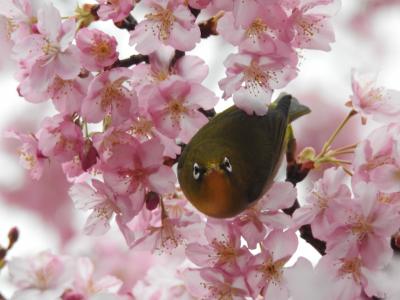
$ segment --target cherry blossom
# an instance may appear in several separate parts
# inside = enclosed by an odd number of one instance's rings
[[[305,0],[300,0],[298,7],[293,9],[290,17],[289,18],[289,22],[293,28],[295,35],[293,39],[292,44],[294,47],[321,50],[327,51],[331,49],[330,45],[335,39],[333,28],[329,18],[336,12],[340,4],[340,0],[311,0],[313,1]]]
[[[270,55],[274,55],[278,54],[283,57],[292,55],[293,51],[289,43],[290,39],[288,35],[287,17],[285,12],[279,4],[262,2],[248,1],[238,1],[234,3],[234,8],[233,12],[226,12],[218,23],[217,31],[228,41],[234,45],[239,46],[240,51],[246,51],[259,54]]]
[[[326,240],[334,229],[333,225],[335,218],[336,210],[340,208],[339,206],[344,203],[350,201],[351,197],[351,192],[349,187],[344,183],[346,174],[344,172],[341,168],[328,168],[324,173],[321,179],[314,183],[313,189],[306,198],[307,203],[295,211],[293,216],[294,220],[297,225],[311,224],[313,235],[317,238]]]
[[[15,300],[32,299],[37,299],[52,300],[60,297],[65,289],[70,286],[72,279],[72,271],[71,266],[66,259],[47,252],[42,252],[35,256],[28,258],[15,258],[8,263],[10,275],[12,280],[20,289],[14,293],[11,299]]]
[[[359,252],[363,264],[371,268],[375,268],[386,265],[391,257],[393,252],[390,246],[390,237],[400,228],[399,213],[390,206],[382,204],[378,200],[378,192],[374,186],[364,183],[359,183],[355,188],[356,198],[335,212],[335,220],[333,224],[336,228],[331,234],[327,240],[327,250],[331,255],[341,258],[354,251]]]
[[[117,43],[115,38],[99,30],[95,29],[84,28],[79,30],[76,36],[76,40],[77,46],[80,51],[80,60],[83,67],[90,71],[99,71],[108,66],[112,65],[118,58],[118,53],[116,50]]]
[[[355,175],[352,179],[354,185],[361,181],[366,182],[370,182],[378,187],[383,192],[394,192],[398,191],[398,180],[397,176],[398,170],[398,146],[400,127],[395,123],[380,127],[371,132],[369,136],[358,145],[355,152],[355,157],[353,161],[353,166],[355,170]],[[386,177],[383,178],[379,177],[382,175]]]
[[[113,124],[118,125],[128,118],[131,107],[135,107],[137,104],[137,100],[136,93],[123,84],[131,77],[131,71],[126,68],[116,68],[101,73],[95,77],[89,85],[87,95],[83,100],[81,112],[86,121],[92,123],[96,123],[102,121],[105,116],[110,115]]]
[[[399,99],[400,95],[400,91],[398,91],[376,86],[376,74],[366,72],[362,73],[352,69],[352,88],[353,94],[351,97],[352,106],[358,111],[362,113],[363,118],[370,116],[377,121],[387,123],[398,120],[400,113],[400,103]]]
[[[292,79],[296,76],[296,71],[295,66],[297,63],[297,58],[292,61],[290,65],[278,59],[276,60],[268,57],[248,54],[242,54],[230,54],[224,63],[226,67],[227,77],[219,81],[220,88],[224,91],[223,98],[226,99],[233,95],[234,104],[249,114],[255,113],[258,115],[264,115],[267,111],[267,105],[270,103],[273,89],[282,88]]]
[[[134,1],[132,0],[97,0],[97,1],[100,5],[100,7],[97,13],[101,20],[106,20],[111,19],[115,22],[119,22],[126,18],[130,13],[134,6]]]
[[[23,167],[28,170],[32,179],[39,180],[42,176],[45,165],[47,158],[42,153],[39,149],[38,144],[38,140],[36,136],[32,134],[25,134],[19,133],[12,131],[8,131],[10,132],[6,132],[5,137],[9,138],[13,138],[18,140],[22,143],[21,147],[17,150],[19,154],[20,162]]]
[[[149,113],[152,117],[156,128],[162,133],[171,138],[178,138],[184,143],[188,142],[197,130],[205,124],[209,120],[197,109],[202,108],[206,110],[210,109],[216,104],[218,100],[212,92],[201,85],[193,82],[192,83],[177,79],[176,80],[163,82],[158,85],[158,87],[152,86],[148,86],[142,89],[139,95],[140,98],[147,103]]]
[[[289,216],[280,211],[282,209],[291,207],[296,198],[296,190],[291,183],[285,182],[276,182],[267,193],[252,206],[232,220],[236,227],[235,229],[239,231],[242,236],[246,241],[249,248],[251,249],[255,249],[258,243],[263,241],[269,229],[284,229],[290,227],[292,223]]]
[[[130,44],[136,44],[136,50],[143,54],[149,54],[157,49],[161,44],[169,45],[178,50],[187,51],[193,49],[195,45],[200,39],[200,31],[198,26],[194,23],[195,19],[187,7],[177,1],[147,0],[143,2],[154,10],[152,13],[146,15],[146,20],[139,23],[131,34]]]
[[[185,284],[190,293],[199,299],[209,300],[214,299],[224,299],[235,300],[244,299],[248,294],[248,290],[244,278],[240,276],[238,277],[227,275],[212,268],[206,268],[202,269],[186,269],[183,273]]]
[[[241,246],[240,236],[236,234],[233,226],[227,222],[215,221],[208,219],[205,229],[205,235],[207,239],[207,244],[203,245],[196,242],[188,245],[186,251],[186,256],[194,263],[201,267],[214,267],[225,271],[231,274],[241,273],[240,269],[244,267],[247,261],[251,255],[247,248]]]
[[[163,147],[157,139],[152,139],[141,143],[135,141],[134,147],[123,144],[114,147],[113,156],[108,160],[107,165],[104,169],[104,175],[105,183],[112,187],[115,192],[121,195],[130,195],[135,198],[138,202],[143,204],[146,189],[162,194],[166,193],[173,192],[176,180],[176,176],[171,169],[163,164]]]
[[[138,92],[143,87],[149,84],[157,84],[174,76],[178,76],[187,81],[200,83],[204,80],[208,73],[208,67],[202,59],[196,56],[190,55],[186,55],[176,60],[172,67],[171,64],[175,51],[172,47],[163,46],[158,49],[149,55],[149,64],[140,64],[132,68],[132,76],[130,82]]]
[[[62,163],[71,160],[81,152],[83,145],[83,138],[81,130],[78,126],[66,117],[60,115],[56,115],[51,118],[47,118],[43,121],[41,130],[37,134],[40,152],[41,151],[45,156],[53,158]]]
[[[99,279],[95,279],[94,274],[94,266],[90,259],[86,257],[79,257],[76,263],[76,274],[74,279],[72,291],[69,291],[63,295],[62,300],[73,300],[78,298],[83,300],[88,299],[93,299],[93,295],[109,295],[110,299],[114,299],[116,291],[118,291],[122,284],[121,280],[113,276],[105,276]]]
[[[258,294],[262,293],[265,299],[288,299],[289,293],[284,271],[284,266],[296,250],[298,243],[297,237],[293,230],[288,230],[284,232],[279,230],[273,230],[262,243],[261,248],[261,252],[255,256],[249,261],[247,279],[248,283],[251,288],[251,295],[255,298]]]
[[[72,18],[61,23],[61,17],[59,11],[52,5],[44,5],[38,11],[38,21],[37,25],[38,33],[31,34],[22,39],[17,41],[13,49],[16,59],[23,62],[28,68],[28,75],[25,79],[30,90],[45,91],[56,76],[66,80],[73,79],[79,74],[80,70],[77,47],[71,44],[74,38],[75,30],[75,22]]]
[[[201,242],[203,239],[202,235],[204,224],[202,224],[200,217],[190,209],[188,207],[187,201],[181,200],[179,195],[167,196],[162,205],[151,211],[144,209],[134,218],[129,222],[124,224],[117,219],[118,224],[129,246],[138,250],[143,249],[154,251],[161,253],[165,252],[170,253],[180,246],[190,241],[196,240]]]
[[[108,231],[110,227],[110,220],[115,213],[119,215],[123,214],[125,219],[129,220],[135,215],[136,215],[141,208],[140,203],[138,207],[134,207],[137,201],[131,201],[130,197],[119,196],[114,193],[113,192],[110,187],[98,180],[92,180],[92,184],[95,189],[95,191],[91,186],[86,183],[78,183],[72,186],[69,193],[77,209],[93,210],[88,218],[83,232],[90,235],[101,235]]]
[[[370,268],[363,263],[359,256],[357,256],[354,252],[341,259],[336,259],[329,255],[327,255],[321,258],[316,268],[317,273],[328,274],[331,283],[333,287],[333,294],[331,294],[331,299],[337,300],[342,299],[359,299],[362,289],[369,296],[383,297],[384,295],[383,291],[379,290],[375,281],[376,276],[378,273],[378,269]]]

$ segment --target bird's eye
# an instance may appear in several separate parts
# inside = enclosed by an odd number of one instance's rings
[[[200,166],[196,163],[194,163],[193,168],[193,177],[196,181],[197,180],[199,179],[201,175],[201,171]]]
[[[228,158],[226,157],[225,156],[221,165],[221,167],[225,170],[230,173],[232,172],[232,166]]]

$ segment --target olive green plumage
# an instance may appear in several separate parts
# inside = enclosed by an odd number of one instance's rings
[[[250,115],[234,106],[217,115],[199,130],[182,152],[178,165],[178,178],[182,189],[185,195],[192,204],[204,213],[216,217],[231,217],[239,213],[264,194],[271,185],[279,166],[285,147],[285,139],[288,123],[310,111],[307,107],[300,105],[296,99],[289,95],[283,95],[270,106],[267,114],[263,116]],[[211,169],[215,170],[214,174]]]

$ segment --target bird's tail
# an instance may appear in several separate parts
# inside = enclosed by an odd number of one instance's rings
[[[282,111],[286,114],[288,115],[288,121],[289,123],[297,119],[302,116],[307,114],[311,112],[310,108],[306,106],[301,104],[298,100],[289,94],[283,93],[282,92],[279,96],[271,105]]]

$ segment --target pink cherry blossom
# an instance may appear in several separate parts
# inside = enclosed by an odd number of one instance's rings
[[[126,18],[130,13],[132,10],[134,6],[134,0],[97,0],[97,1],[100,5],[100,7],[97,13],[101,20],[107,20],[111,19],[115,22],[119,22]]]
[[[376,86],[376,74],[369,73],[352,70],[352,88],[353,94],[351,97],[352,105],[356,110],[362,114],[363,118],[370,116],[375,120],[381,122],[388,123],[398,121],[400,114],[400,91],[385,88]]]
[[[380,127],[371,132],[370,135],[357,146],[353,162],[353,167],[355,171],[355,174],[352,179],[353,185],[356,185],[359,181],[370,182],[378,187],[383,192],[387,192],[389,193],[398,191],[398,179],[397,175],[399,171],[398,158],[398,142],[400,139],[400,127],[395,123],[389,125]]]
[[[128,223],[123,224],[117,219],[118,224],[129,246],[138,250],[144,249],[161,253],[165,252],[170,253],[178,247],[191,241],[203,241],[202,233],[204,229],[204,225],[199,215],[189,208],[186,200],[182,200],[180,195],[171,195],[164,198],[162,204],[152,211],[144,209]]]
[[[124,215],[123,218],[129,220],[138,213],[142,206],[134,207],[137,203],[133,201],[128,197],[120,196],[116,195],[109,187],[100,181],[94,179],[92,182],[93,188],[86,183],[78,183],[72,186],[69,193],[77,209],[93,210],[89,216],[85,225],[84,233],[90,235],[101,235],[108,231],[110,227],[110,221],[113,215]]]
[[[78,126],[69,119],[61,115],[57,115],[51,118],[47,118],[43,121],[41,129],[37,134],[40,150],[45,156],[53,158],[62,163],[72,159],[76,156],[79,156],[83,146],[83,139],[82,132],[79,126]]]
[[[228,41],[234,45],[238,45],[240,50],[268,56],[278,54],[283,57],[292,55],[293,51],[289,43],[290,39],[288,35],[287,17],[285,12],[279,4],[275,3],[268,3],[261,1],[257,2],[253,1],[239,1],[234,3],[234,11],[225,13],[218,23],[217,31]]]
[[[136,141],[134,146],[122,144],[114,147],[113,156],[107,161],[107,165],[104,169],[104,178],[106,183],[116,192],[121,195],[130,195],[143,205],[144,195],[147,189],[162,194],[172,192],[176,181],[176,176],[172,169],[164,165],[162,156],[163,150],[163,146],[156,138],[140,143]]]
[[[297,63],[297,58],[290,62],[272,59],[268,57],[248,54],[237,54],[230,54],[224,63],[227,69],[226,71],[227,77],[219,81],[220,88],[224,91],[223,98],[226,99],[233,95],[234,104],[249,114],[255,113],[258,115],[264,115],[267,111],[267,105],[270,103],[273,89],[282,88],[291,80],[296,76],[296,71],[295,66]]]
[[[171,46],[176,49],[183,51],[192,50],[200,39],[200,31],[198,26],[194,23],[195,19],[188,8],[184,5],[179,3],[179,1],[151,0],[147,0],[143,2],[154,10],[153,12],[147,15],[145,20],[139,23],[131,34],[130,43],[136,45],[136,50],[143,54],[149,54],[157,49],[162,44]]]
[[[35,89],[42,92],[46,90],[53,81],[56,75],[65,80],[76,78],[80,71],[78,52],[77,47],[71,44],[74,38],[75,30],[75,22],[72,18],[61,23],[61,17],[59,11],[52,5],[44,5],[38,12],[38,21],[37,25],[38,33],[31,34],[22,39],[17,41],[13,49],[15,57],[18,61],[25,61],[25,65],[29,67],[28,71],[29,75],[25,79],[31,90]]]
[[[269,189],[267,193],[252,206],[236,217],[233,221],[237,229],[246,241],[249,248],[254,250],[259,242],[263,241],[269,229],[284,229],[290,227],[291,223],[290,217],[281,211],[279,210],[291,207],[296,198],[296,190],[291,183],[285,182],[277,182]]]
[[[185,284],[190,293],[198,299],[206,300],[219,299],[237,300],[244,299],[248,296],[248,291],[245,280],[242,276],[231,276],[223,273],[212,268],[205,268],[201,269],[187,269],[182,273],[185,283]]]
[[[301,0],[298,7],[293,9],[288,21],[293,28],[295,35],[291,44],[295,47],[310,49],[314,49],[328,51],[331,49],[330,44],[335,41],[334,31],[329,18],[337,11],[340,4],[340,0]]]
[[[157,84],[174,76],[178,76],[182,79],[191,82],[201,83],[206,77],[208,73],[208,67],[202,59],[196,56],[190,55],[186,55],[176,60],[175,64],[171,67],[171,62],[175,52],[173,48],[166,46],[161,46],[161,47],[149,55],[149,60],[150,64],[140,64],[132,68],[132,76],[130,82],[138,92],[143,87],[149,84]]]
[[[262,243],[261,248],[261,252],[252,258],[249,263],[247,268],[248,270],[247,279],[248,283],[251,288],[251,294],[254,298],[261,293],[262,293],[265,299],[280,299],[285,300],[289,298],[287,283],[283,269],[286,263],[297,249],[298,242],[296,234],[291,229],[284,232],[280,230],[273,230]]]
[[[326,255],[321,258],[316,268],[316,272],[320,274],[324,274],[330,277],[329,281],[333,288],[333,293],[331,294],[329,299],[339,300],[342,299],[360,299],[360,295],[362,290],[369,296],[385,297],[383,291],[377,287],[376,276],[379,270],[371,268],[365,265],[358,255],[353,252],[341,259],[337,259],[329,255]]]
[[[13,294],[12,299],[17,300],[39,299],[48,300],[53,300],[59,298],[67,287],[69,287],[72,280],[72,271],[70,263],[66,259],[47,252],[42,252],[37,255],[29,258],[13,258],[8,264],[11,279],[15,285],[16,284],[19,289]]]
[[[42,176],[45,165],[47,158],[43,155],[39,149],[38,144],[38,140],[36,136],[32,134],[23,134],[12,131],[8,131],[10,132],[6,132],[5,137],[9,138],[13,138],[18,140],[22,143],[21,147],[17,150],[19,154],[20,162],[23,167],[28,170],[30,175],[32,179],[39,180]]]
[[[174,158],[181,152],[181,148],[177,144],[174,139],[168,137],[161,133],[155,126],[149,113],[144,112],[141,114],[139,114],[130,122],[128,131],[132,133],[135,137],[141,141],[145,141],[152,138],[158,138],[164,147],[163,156]]]
[[[241,268],[245,267],[247,261],[251,255],[246,247],[241,247],[240,235],[236,233],[232,224],[225,221],[214,221],[210,218],[207,222],[205,229],[205,235],[207,240],[207,244],[202,244],[195,242],[188,245],[186,249],[186,256],[197,265],[201,267],[212,267],[220,269],[232,274],[241,274]]]
[[[7,20],[7,33],[13,42],[16,42],[21,39],[34,32],[35,28],[34,20],[37,19],[37,13],[39,8],[44,2],[40,0],[4,0],[0,9],[0,16],[4,16]]]
[[[102,121],[105,116],[110,115],[114,125],[118,125],[124,121],[129,117],[130,110],[137,105],[137,100],[136,93],[123,84],[131,77],[131,71],[126,68],[114,68],[114,69],[107,71],[101,73],[95,77],[89,86],[87,96],[83,99],[82,108],[82,115],[89,123],[96,123]]]
[[[101,278],[97,279],[94,273],[94,266],[92,262],[89,258],[85,257],[79,257],[76,263],[76,273],[74,277],[73,289],[66,294],[63,295],[62,300],[72,300],[77,299],[78,295],[83,300],[92,299],[92,296],[101,294],[102,295],[114,295],[119,289],[122,285],[122,281],[117,278],[113,276],[105,276]]]
[[[296,224],[300,226],[306,224],[311,224],[313,236],[319,239],[326,240],[331,232],[335,229],[333,225],[336,212],[341,203],[349,202],[351,198],[351,192],[349,187],[345,184],[346,174],[341,168],[330,168],[324,171],[323,177],[316,182],[314,184],[313,190],[309,193],[306,199],[306,204],[302,206],[294,212],[293,217]]]
[[[149,114],[152,116],[154,124],[159,131],[170,138],[174,138],[178,137],[182,142],[187,143],[200,127],[201,127],[209,120],[197,109],[202,108],[206,110],[213,108],[218,100],[212,92],[198,83],[191,83],[176,79],[177,80],[168,81],[160,83],[158,87],[154,86],[148,86],[142,89],[139,95],[140,98],[147,103]]]
[[[349,202],[340,209],[336,209],[334,225],[335,229],[327,240],[327,252],[336,257],[344,257],[349,253],[358,252],[364,265],[373,268],[386,265],[391,258],[393,252],[390,246],[390,237],[397,231],[400,226],[399,213],[390,206],[384,204],[378,201],[378,192],[374,186],[366,183],[359,183],[354,190],[356,196],[354,200]]]
[[[132,294],[138,299],[167,300],[171,299],[188,300],[195,300],[189,293],[183,282],[182,275],[182,269],[185,264],[179,258],[169,255],[166,256],[161,256],[161,259],[150,268],[145,276],[143,276],[142,280],[138,281],[132,290]]]
[[[117,42],[115,37],[110,36],[98,29],[93,29],[83,28],[78,31],[76,38],[76,44],[80,51],[80,60],[83,67],[90,71],[101,71],[105,67],[112,65],[118,58],[118,53],[116,50]]]
[[[284,273],[290,293],[291,299],[296,300],[310,299],[319,300],[338,300],[340,299],[333,296],[337,291],[336,287],[331,281],[331,274],[322,270],[322,268],[318,268],[314,270],[313,265],[308,260],[301,256],[293,266],[285,269]],[[341,298],[344,299],[354,299],[352,298]]]

